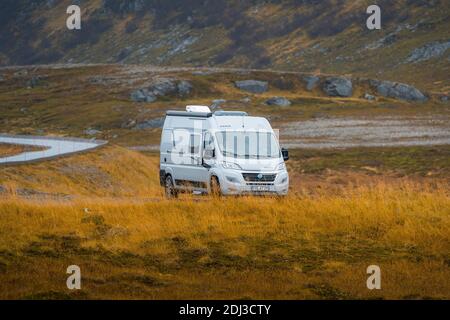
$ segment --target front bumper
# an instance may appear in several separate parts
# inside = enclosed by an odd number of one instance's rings
[[[227,195],[239,195],[243,194],[262,195],[272,194],[275,195],[287,195],[289,187],[289,179],[287,170],[266,172],[260,172],[264,175],[275,175],[275,179],[272,181],[257,181],[259,180],[246,181],[242,174],[246,172],[244,171],[228,169],[223,171],[223,177],[219,176],[222,194]]]

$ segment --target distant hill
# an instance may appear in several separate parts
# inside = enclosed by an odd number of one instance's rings
[[[330,0],[254,0],[250,1],[228,0],[95,0],[91,1],[49,0],[44,1],[2,0],[0,4],[0,65],[13,65],[59,63],[117,63],[180,66],[217,66],[288,70],[342,74],[407,82],[428,90],[448,92],[450,87],[450,49],[450,4],[448,0],[390,0],[372,1],[358,0],[352,1]],[[82,10],[82,31],[69,31],[66,27],[66,7],[71,4],[79,4]],[[369,4],[378,4],[382,10],[382,30],[367,31],[365,22],[367,18],[366,9]]]

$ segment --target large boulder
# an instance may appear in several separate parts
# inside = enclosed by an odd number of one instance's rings
[[[179,95],[184,96],[186,96],[190,94],[193,88],[191,83],[185,80],[181,80],[177,85],[177,87]]]
[[[343,77],[329,77],[331,78],[327,78],[323,86],[323,89],[326,94],[330,96],[339,97],[348,97],[352,96],[353,92],[352,88],[352,84],[351,80]]]
[[[144,89],[138,89],[132,92],[130,96],[131,100],[135,102],[148,102],[148,103],[156,101],[156,99],[157,99],[155,95],[147,89],[143,88]]]
[[[235,86],[241,90],[253,93],[262,93],[267,91],[268,89],[268,82],[264,81],[252,80],[244,80],[240,81],[235,81]]]
[[[316,86],[319,83],[320,79],[318,76],[310,75],[311,76],[307,76],[303,77],[303,78],[306,83],[306,88],[308,91],[312,91]]]
[[[267,100],[266,99],[266,104],[270,106],[283,106],[281,107],[290,106],[291,104],[291,102],[287,99],[283,97],[273,97]]]
[[[152,92],[153,92],[154,95],[159,96],[164,96],[176,93],[178,89],[177,88],[177,83],[175,80],[167,78],[161,78],[157,80],[147,89]]]
[[[420,91],[414,87],[406,84],[388,81],[382,81],[372,80],[371,83],[376,89],[379,94],[386,97],[405,100],[410,101],[417,101],[422,102],[427,100],[427,97]]]
[[[156,101],[158,97],[173,95],[178,95],[182,97],[188,96],[192,91],[193,87],[191,83],[185,80],[177,80],[166,78],[159,78],[152,83],[149,87],[145,88],[141,88],[133,91],[130,95],[131,100],[135,102],[152,102]]]

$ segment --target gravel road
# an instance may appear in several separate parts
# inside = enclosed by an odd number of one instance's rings
[[[426,116],[406,119],[399,117],[381,117],[364,119],[362,118],[325,118],[303,121],[287,123],[280,129],[281,145],[292,148],[337,148],[360,147],[405,146],[418,146],[450,144],[450,118],[433,116]]]

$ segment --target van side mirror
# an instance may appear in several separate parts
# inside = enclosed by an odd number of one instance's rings
[[[213,158],[214,158],[214,149],[204,149],[203,157],[205,160],[209,160]]]
[[[289,153],[287,149],[286,148],[282,148],[281,150],[284,161],[290,160],[289,159]]]

